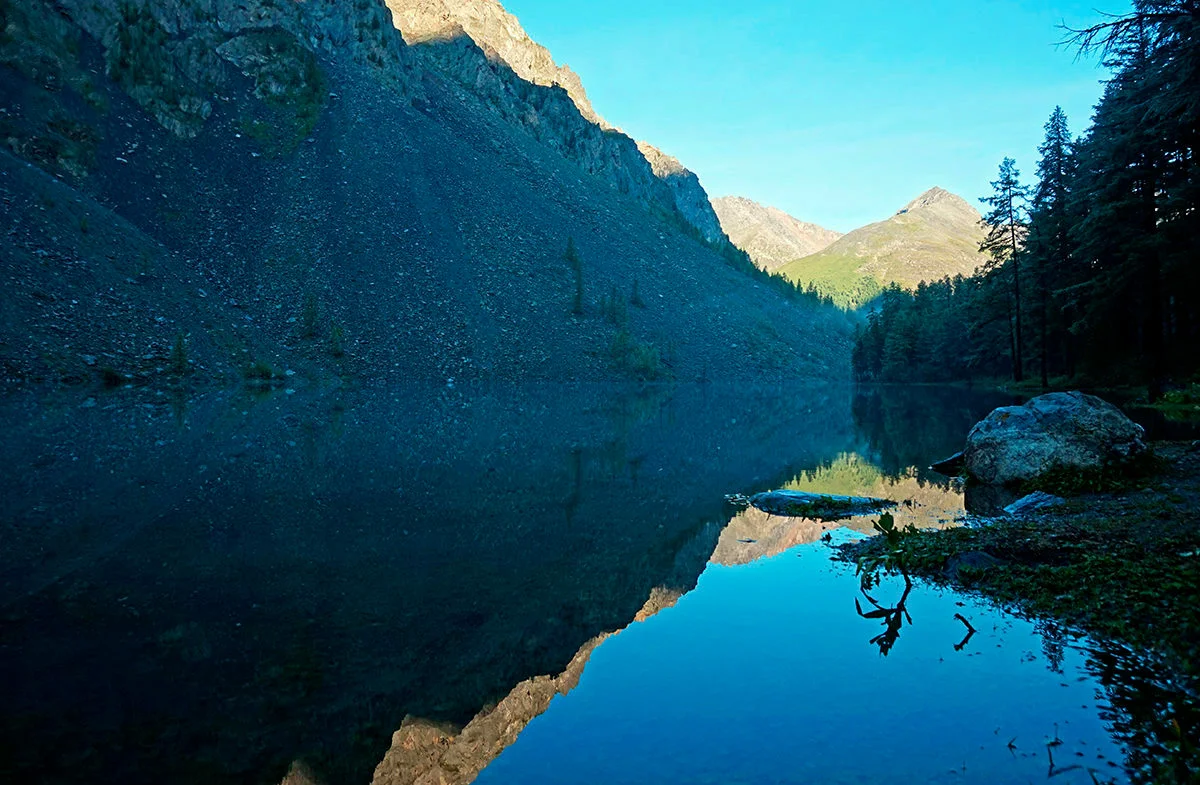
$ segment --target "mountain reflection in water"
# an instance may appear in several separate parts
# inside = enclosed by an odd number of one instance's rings
[[[820,524],[736,512],[723,497],[792,485],[829,493],[873,493],[914,502],[900,511],[933,526],[951,524],[959,498],[946,481],[921,467],[953,450],[973,421],[1002,400],[984,396],[795,386],[782,390],[567,388],[547,386],[497,390],[379,389],[286,395],[215,394],[183,401],[136,391],[50,402],[11,398],[0,415],[6,425],[3,536],[9,554],[0,568],[0,777],[3,781],[270,783],[461,782],[473,780],[539,714],[575,685],[585,664],[628,637],[640,638],[680,610],[635,624],[680,598],[689,603],[701,573],[772,556],[825,533]],[[850,597],[810,597],[843,627],[858,621]],[[817,628],[805,649],[830,645]],[[870,518],[849,525],[869,530]]]
[[[497,390],[373,389],[317,394],[212,394],[184,401],[137,390],[50,400],[17,396],[0,403],[6,429],[0,490],[5,558],[0,565],[0,780],[47,782],[279,782],[297,758],[324,783],[365,783],[388,748],[392,734],[409,715],[461,726],[527,678],[561,673],[587,640],[628,625],[656,587],[685,590],[694,586],[729,515],[723,494],[766,489],[855,447],[848,389],[815,387],[777,390],[566,388],[547,386]]]

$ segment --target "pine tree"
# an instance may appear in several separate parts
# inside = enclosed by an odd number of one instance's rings
[[[1069,234],[1070,226],[1069,198],[1074,167],[1073,149],[1066,114],[1057,106],[1045,126],[1045,141],[1039,146],[1038,183],[1034,190],[1030,215],[1030,230],[1024,256],[1036,279],[1039,316],[1039,369],[1042,388],[1048,388],[1051,321],[1056,318],[1054,331],[1060,335],[1064,332],[1061,319],[1057,319],[1051,307],[1051,300],[1070,264],[1071,251]]]
[[[1193,0],[1134,0],[1133,12],[1073,33],[1071,41],[1083,52],[1099,52],[1115,72],[1097,109],[1094,125],[1080,151],[1079,219],[1074,230],[1079,252],[1091,274],[1079,284],[1091,299],[1075,329],[1089,335],[1110,337],[1103,362],[1111,367],[1114,348],[1123,349],[1130,367],[1140,366],[1152,399],[1159,396],[1168,370],[1168,352],[1177,369],[1192,372],[1198,365],[1197,346],[1200,341],[1200,274],[1194,261],[1200,254],[1200,2]],[[1113,327],[1122,321],[1131,326],[1125,330]]]
[[[989,232],[979,250],[991,258],[986,269],[1008,269],[1012,286],[1011,319],[1012,328],[1011,351],[1013,380],[1019,382],[1023,380],[1023,362],[1022,309],[1020,253],[1026,228],[1026,203],[1028,199],[1028,188],[1020,183],[1020,174],[1013,159],[1006,157],[999,167],[998,179],[992,182],[993,195],[979,199],[992,208],[982,219]]]

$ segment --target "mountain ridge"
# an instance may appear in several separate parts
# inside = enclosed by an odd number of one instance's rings
[[[578,75],[566,64],[559,65],[549,50],[532,39],[516,17],[495,0],[476,0],[466,3],[449,0],[385,0],[393,16],[393,23],[410,46],[424,43],[451,40],[464,34],[470,37],[489,57],[501,60],[523,79],[537,85],[562,87],[587,119],[606,129],[613,128],[595,110]]]
[[[791,261],[820,251],[842,237],[842,233],[797,218],[777,208],[761,204],[745,197],[725,196],[710,199],[724,230],[734,244],[750,255],[756,265],[767,271],[774,271]]]
[[[532,39],[517,19],[496,0],[386,0],[395,24],[409,44],[420,50],[420,44],[452,42],[466,36],[490,59],[506,65],[520,78],[534,85],[561,88],[583,117],[602,132],[603,147],[621,146],[620,138],[634,141],[636,153],[645,158],[653,175],[666,184],[672,206],[705,241],[721,245],[728,240],[696,174],[649,142],[633,140],[608,122],[595,110],[578,75],[567,66],[558,64],[549,50]],[[437,64],[469,89],[494,96],[495,92],[486,79],[480,79],[473,65],[464,70],[461,64],[442,58]],[[505,113],[523,128],[531,125],[526,113]],[[564,146],[573,145],[569,135],[563,142]]]

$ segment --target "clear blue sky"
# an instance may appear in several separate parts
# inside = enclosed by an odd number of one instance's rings
[[[631,135],[660,147],[697,173],[710,195],[743,195],[842,232],[888,216],[927,188],[940,185],[972,201],[985,194],[1003,156],[1015,157],[1023,174],[1032,178],[1043,125],[1057,103],[1064,107],[1074,132],[1087,126],[1105,72],[1093,61],[1077,60],[1073,52],[1054,46],[1062,37],[1059,22],[1081,27],[1099,18],[1097,11],[1123,12],[1129,0],[955,0],[806,2],[801,0],[611,0],[598,4],[561,0],[501,0],[534,38],[579,73],[598,112]]]

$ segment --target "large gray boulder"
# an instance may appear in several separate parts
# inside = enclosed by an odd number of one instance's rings
[[[1088,471],[1124,463],[1147,452],[1144,429],[1132,421],[1113,405],[1099,398],[1076,391],[1043,395],[1031,400],[1024,405],[996,409],[972,429],[968,436],[964,454],[966,471],[973,480],[991,485],[1005,485],[1033,480],[1054,469]]]

